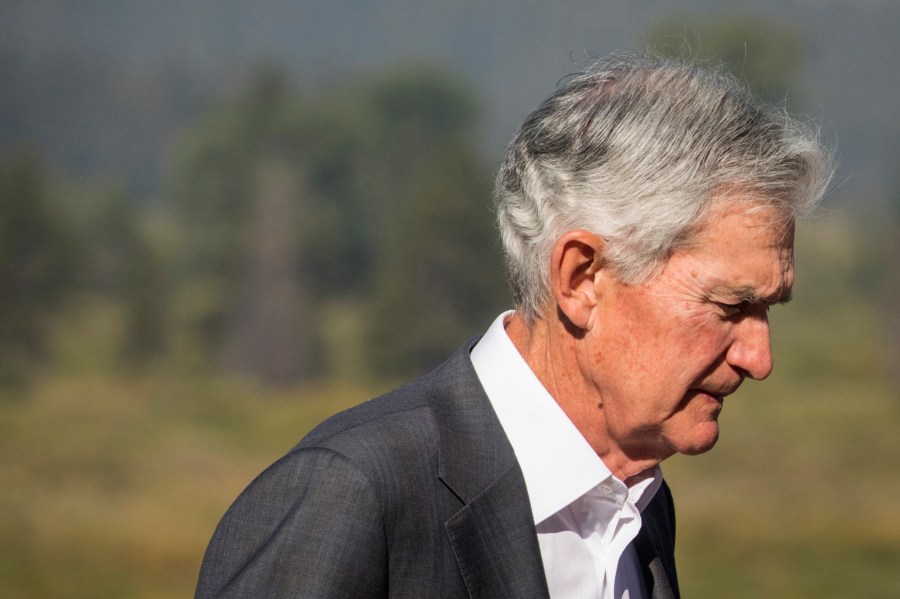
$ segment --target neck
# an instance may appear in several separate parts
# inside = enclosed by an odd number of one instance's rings
[[[542,384],[611,472],[615,476],[630,486],[644,479],[661,460],[657,457],[642,455],[628,449],[627,439],[620,441],[609,430],[600,391],[587,374],[586,365],[581,362],[587,357],[583,347],[584,331],[573,328],[562,315],[551,317],[547,314],[529,325],[515,312],[506,323],[506,332],[513,344]]]

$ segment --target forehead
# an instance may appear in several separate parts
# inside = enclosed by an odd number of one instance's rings
[[[729,200],[713,206],[703,224],[696,233],[692,243],[681,256],[675,255],[672,259],[689,267],[691,277],[703,281],[712,289],[730,290],[732,294],[753,297],[784,299],[789,292],[793,279],[793,249],[794,223],[780,208],[747,200]]]
[[[761,247],[770,247],[789,250],[793,248],[794,228],[794,220],[781,207],[756,200],[731,196],[714,202],[694,236],[692,246],[717,245],[751,245]]]

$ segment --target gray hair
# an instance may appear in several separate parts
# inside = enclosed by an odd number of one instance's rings
[[[600,235],[606,243],[604,258],[622,282],[638,283],[654,274],[675,250],[688,244],[718,194],[736,189],[756,204],[777,205],[789,220],[811,209],[823,194],[831,175],[831,160],[813,131],[792,120],[784,111],[760,104],[732,77],[675,60],[637,56],[621,56],[597,62],[588,72],[573,77],[528,117],[509,146],[496,179],[494,201],[516,307],[527,322],[533,322],[550,301],[549,272],[551,251],[557,239],[570,230],[584,229]]]

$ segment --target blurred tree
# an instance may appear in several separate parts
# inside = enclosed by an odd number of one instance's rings
[[[121,296],[131,257],[138,243],[137,232],[139,216],[137,206],[121,188],[114,185],[98,183],[78,184],[63,182],[54,189],[54,203],[74,241],[75,263],[73,274],[79,287],[87,292]]]
[[[492,317],[509,304],[505,292],[504,271],[488,202],[491,179],[483,165],[463,147],[444,147],[444,155],[432,155],[428,162],[418,164],[418,186],[409,189],[416,201],[399,214],[382,251],[374,283],[368,330],[368,348],[376,371],[382,374],[407,375],[421,372],[445,359],[449,352],[469,337],[485,328]]]
[[[168,300],[159,250],[148,237],[143,227],[148,215],[121,186],[107,182],[79,184],[65,182],[53,192],[55,209],[60,216],[72,241],[72,275],[75,286],[84,303],[103,304],[122,313],[123,322],[109,351],[116,356],[117,366],[133,369],[143,366],[147,361],[162,358],[166,348],[166,311]]]
[[[331,293],[354,281],[351,254],[361,254],[358,228],[342,229],[341,219],[355,200],[350,162],[355,134],[331,103],[311,104],[291,93],[281,72],[268,66],[258,72],[238,103],[209,112],[190,130],[175,162],[174,186],[170,198],[173,216],[182,233],[176,257],[177,327],[188,338],[183,344],[207,366],[221,365],[269,382],[286,382],[320,374],[322,365],[316,308]]]
[[[803,98],[799,78],[805,65],[807,44],[805,38],[795,29],[781,22],[758,15],[737,13],[725,16],[701,19],[679,14],[675,14],[653,21],[647,35],[647,47],[660,55],[691,59],[709,66],[721,65],[750,86],[754,93],[767,102],[785,106],[792,111],[803,108]]]
[[[254,192],[255,210],[245,249],[242,284],[230,315],[230,333],[226,349],[228,365],[231,370],[257,376],[269,382],[287,382],[317,374],[320,366],[317,330],[308,287],[302,285],[301,258],[303,254],[301,237],[304,212],[310,199],[301,183],[303,172],[302,165],[292,164],[279,155],[259,157],[257,188]]]
[[[278,73],[268,69],[260,73],[237,105],[213,108],[189,129],[175,159],[172,189],[167,198],[174,222],[180,232],[176,249],[172,253],[176,294],[173,312],[174,326],[183,339],[176,341],[176,347],[187,346],[191,361],[196,360],[202,365],[211,366],[221,359],[220,350],[227,342],[227,326],[240,286],[240,276],[247,223],[253,214],[253,175],[259,146],[272,129],[271,122],[282,114],[286,93],[284,82]]]
[[[163,264],[158,248],[149,243],[142,233],[132,250],[129,269],[124,274],[122,300],[125,308],[122,347],[122,364],[130,369],[135,370],[145,367],[165,357],[168,349],[168,313],[170,296]]]
[[[334,341],[344,351],[365,350],[380,367],[395,373],[422,368],[485,322],[503,294],[502,271],[491,231],[489,176],[475,155],[474,131],[475,102],[464,86],[447,74],[431,69],[404,69],[310,99],[292,93],[276,70],[264,69],[238,103],[211,111],[189,130],[174,163],[171,211],[182,232],[175,258],[178,263],[176,328],[194,339],[186,344],[208,355],[207,364],[219,363],[268,381],[288,381],[322,373],[322,344],[329,335],[323,318],[335,304],[353,311],[349,320],[368,318],[369,324],[353,338]],[[497,265],[490,278],[482,276],[488,265]],[[408,254],[417,254],[418,265],[408,263]],[[428,285],[412,292],[424,280]]]
[[[379,153],[368,160],[369,167],[379,169],[371,174],[374,203],[369,206],[379,211],[370,221],[377,224],[378,262],[375,266],[367,334],[367,349],[377,373],[407,375],[433,367],[466,338],[483,329],[507,302],[502,262],[489,208],[491,175],[476,155],[473,137],[477,107],[472,95],[454,78],[434,69],[421,68],[400,71],[375,82],[369,93]]]
[[[71,243],[57,215],[53,214],[44,182],[44,171],[38,158],[20,155],[0,163],[0,384],[25,382],[37,364],[45,357],[48,317],[56,309],[72,282]]]

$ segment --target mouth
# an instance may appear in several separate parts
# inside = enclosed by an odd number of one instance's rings
[[[715,406],[716,410],[719,411],[723,408],[725,397],[734,391],[726,391],[724,392],[716,390],[700,389],[694,389],[695,396],[704,398],[709,403]]]
[[[704,391],[700,391],[699,394],[705,397],[721,406],[724,404],[724,400],[725,396],[721,394],[717,394]]]
[[[692,390],[698,394],[703,395],[715,400],[719,403],[724,403],[724,398],[734,393],[740,385],[738,382],[737,384],[728,386],[702,387],[695,388]]]

